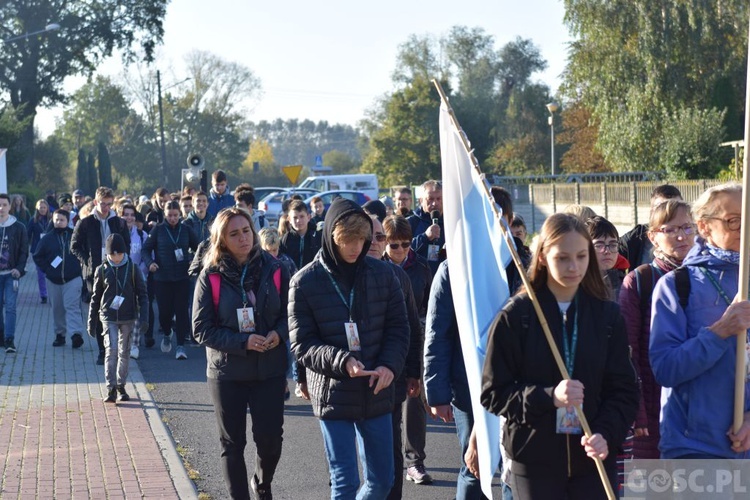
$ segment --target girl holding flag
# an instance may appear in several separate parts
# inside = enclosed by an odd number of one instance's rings
[[[510,484],[515,499],[606,498],[593,458],[602,459],[611,484],[616,484],[616,452],[634,418],[638,404],[638,389],[635,373],[629,357],[624,323],[617,304],[608,300],[591,239],[583,222],[569,214],[556,214],[545,220],[529,272],[529,281],[572,379],[565,380],[558,369],[529,296],[522,290],[506,304],[490,328],[482,385],[482,404],[490,412],[505,417],[503,444],[512,462]],[[590,438],[583,435],[581,425],[572,409],[580,404],[592,430]]]

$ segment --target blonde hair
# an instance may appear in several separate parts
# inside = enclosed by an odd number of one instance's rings
[[[701,194],[698,199],[693,202],[692,209],[692,215],[697,220],[707,219],[714,216],[717,212],[716,202],[719,195],[724,194],[742,194],[742,187],[739,183],[733,182],[728,182],[708,189]]]
[[[592,218],[596,217],[596,213],[589,207],[584,205],[576,204],[571,204],[563,209],[562,213],[570,214],[575,216],[584,222]]]
[[[260,244],[262,249],[267,251],[273,248],[278,248],[280,244],[280,238],[277,230],[275,230],[269,227],[266,227],[260,230],[259,235]]]
[[[218,266],[223,256],[227,253],[225,232],[230,221],[236,217],[243,217],[248,221],[253,237],[253,246],[251,254],[259,244],[259,238],[251,217],[247,211],[234,207],[230,207],[220,211],[212,224],[211,228],[208,251],[204,257],[203,263],[204,267]]]
[[[356,213],[356,212],[339,219],[336,223],[332,231],[333,240],[336,245],[340,245],[344,243],[361,239],[365,241],[370,241],[372,237],[372,224],[367,215],[363,213]]]

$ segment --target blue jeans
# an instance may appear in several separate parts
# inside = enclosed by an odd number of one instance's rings
[[[460,460],[461,466],[457,479],[456,500],[478,500],[484,498],[481,489],[481,483],[468,469],[463,458],[467,450],[474,422],[473,415],[471,411],[466,412],[461,410],[454,405],[452,405],[455,424],[461,450]]]
[[[330,471],[332,500],[341,499],[386,499],[394,480],[393,443],[391,413],[380,416],[360,421],[344,420],[320,420],[320,424]],[[358,491],[360,485],[357,461],[357,444],[359,448],[359,458],[362,464],[364,483]]]
[[[9,273],[0,275],[0,309],[4,307],[5,319],[5,330],[4,334],[6,342],[14,340],[16,324],[16,307],[18,292],[14,290],[14,277]]]

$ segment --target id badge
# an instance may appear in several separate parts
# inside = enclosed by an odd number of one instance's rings
[[[54,260],[50,263],[53,268],[57,268],[62,262],[62,258],[60,256],[56,256]]]
[[[345,322],[345,328],[347,340],[349,351],[361,351],[361,346],[356,323],[352,322]]]
[[[174,252],[177,262],[181,262],[185,259],[184,258],[183,252],[181,248],[178,248],[174,250]]]
[[[556,432],[559,434],[582,434],[582,428],[574,407],[567,408],[567,407],[557,408],[556,419]]]
[[[439,259],[439,252],[440,246],[438,245],[428,245],[427,260],[430,261],[438,261]]]
[[[254,313],[253,308],[238,308],[237,312],[239,331],[243,333],[251,333],[255,332],[255,328]]]
[[[115,310],[119,310],[124,301],[124,297],[119,295],[118,295],[116,296],[115,296],[110,306],[110,309]]]

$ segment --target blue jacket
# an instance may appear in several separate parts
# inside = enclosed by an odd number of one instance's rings
[[[448,261],[440,264],[433,279],[428,304],[425,331],[424,362],[424,386],[428,404],[433,407],[452,403],[464,412],[471,412],[471,405],[468,382],[465,368],[449,278]]]
[[[443,253],[440,260],[428,260],[428,247],[431,245],[438,245],[441,250],[445,244],[445,233],[442,215],[438,220],[438,224],[441,230],[440,237],[432,241],[428,240],[424,233],[433,223],[429,213],[425,212],[419,207],[413,214],[407,218],[411,228],[413,237],[411,247],[416,254],[427,260],[433,275],[437,272],[438,265],[445,258]]]
[[[709,255],[703,239],[699,238],[683,263],[689,271],[690,287],[688,307],[682,308],[675,286],[674,272],[670,272],[656,283],[652,300],[652,316],[649,355],[654,375],[658,384],[672,390],[662,411],[660,450],[663,458],[673,458],[689,453],[699,453],[734,459],[749,458],[750,453],[736,454],[731,449],[731,444],[726,434],[733,420],[736,338],[723,339],[707,328],[720,318],[727,308],[727,304],[710,280],[699,267],[706,267],[731,300],[737,292],[739,267]],[[749,409],[748,386],[746,382],[745,393],[745,412]]]
[[[235,202],[234,198],[230,193],[228,185],[223,195],[216,193],[213,188],[210,191],[209,195],[207,213],[214,219],[222,209],[234,206]]]

